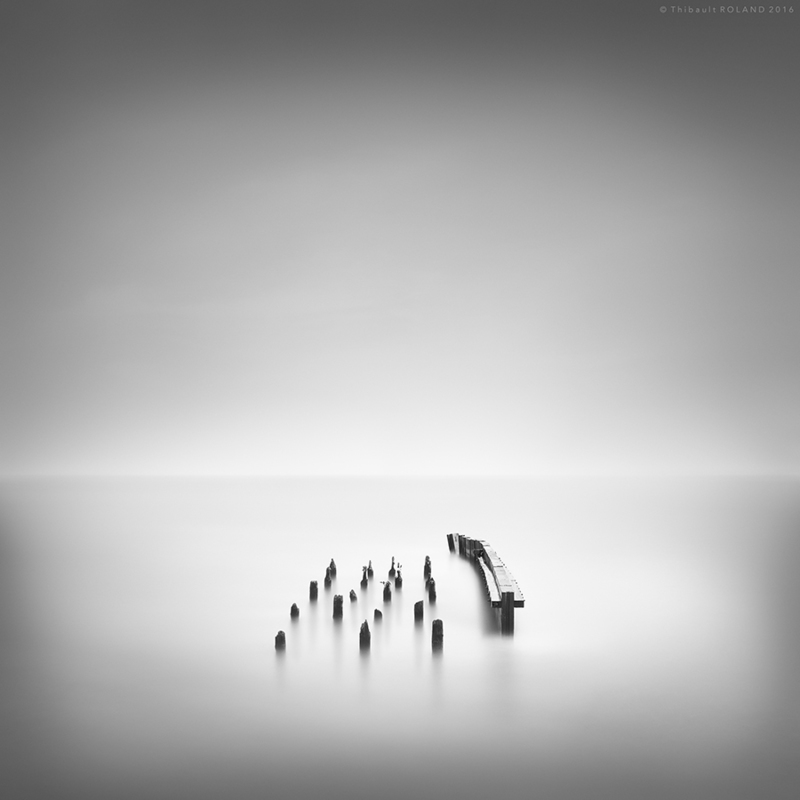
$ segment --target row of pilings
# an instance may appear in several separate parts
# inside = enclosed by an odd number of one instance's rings
[[[393,556],[388,574],[388,580],[382,581],[384,605],[392,601],[392,584],[397,590],[403,587],[402,566]],[[436,602],[436,584],[432,574],[432,566],[430,556],[425,556],[423,571],[428,599],[431,604]],[[431,642],[433,651],[442,651],[444,639],[443,621],[435,618],[432,623]],[[371,632],[366,618],[359,629],[359,647],[362,652],[369,651],[371,644]],[[326,590],[330,589],[337,574],[337,567],[333,557],[326,569],[323,582]],[[336,593],[333,597],[333,620],[342,620],[344,612],[344,597]],[[367,565],[362,567],[361,589],[365,591],[374,575],[371,559]],[[285,651],[287,645],[286,632],[280,629],[275,637],[275,649],[280,652]],[[414,620],[417,625],[422,624],[424,601],[419,599],[414,606]],[[309,599],[313,604],[319,600],[318,581],[312,580],[309,585]],[[301,613],[297,603],[292,603],[290,610],[290,619],[297,621]],[[373,618],[374,624],[381,623],[383,616],[382,611],[375,607]],[[349,596],[351,603],[358,599],[355,589],[350,589]]]

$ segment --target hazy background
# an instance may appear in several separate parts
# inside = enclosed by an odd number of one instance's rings
[[[0,2],[0,785],[13,799],[482,797],[793,800],[800,794],[800,652],[796,566],[800,560],[800,271],[799,14],[661,14],[659,2],[181,2]],[[368,659],[358,657],[356,631],[377,596],[359,597],[339,628],[306,601],[308,585],[335,555],[345,597],[368,557],[383,571],[394,554],[410,567],[406,585]],[[487,538],[506,560],[526,595],[513,640],[499,636],[470,565],[446,553],[446,532]],[[432,660],[428,635],[410,620],[427,552],[441,587],[435,612],[445,619],[446,651]],[[288,629],[287,656],[276,660],[273,641],[278,628]],[[287,618],[294,601],[302,606],[298,625]]]
[[[300,2],[3,2],[0,6],[0,226],[0,471],[4,474],[527,474],[667,471],[797,473],[800,463],[799,283],[800,135],[798,15],[662,15],[658,3]]]

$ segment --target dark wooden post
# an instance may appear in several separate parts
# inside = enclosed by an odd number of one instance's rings
[[[374,611],[374,620],[376,623],[382,621],[383,615],[382,611],[376,608]]]
[[[399,568],[398,567],[397,573],[395,579],[395,587],[399,589],[402,588],[403,582],[403,580],[401,572]]]
[[[311,581],[309,588],[309,597],[311,601],[316,601],[318,597],[318,581]]]
[[[369,578],[373,577],[374,571],[373,569],[371,560],[369,560],[367,568],[367,574]]]
[[[333,618],[336,619],[342,618],[343,614],[343,595],[335,595],[333,599]]]
[[[454,538],[456,534],[451,533],[447,534],[448,547],[450,552],[455,552],[456,548]]]
[[[362,569],[363,570],[360,585],[362,589],[366,589],[368,585],[367,568],[365,565]]]
[[[367,619],[361,625],[359,637],[360,649],[365,650],[369,649],[371,644],[371,635]]]
[[[440,619],[435,619],[432,624],[432,648],[435,650],[441,650],[443,647],[443,640],[444,636],[443,629],[443,621]]]
[[[513,634],[514,630],[514,592],[503,592],[501,595],[501,632],[504,634]]]
[[[286,646],[286,636],[284,631],[280,630],[275,637],[275,650],[285,650]]]
[[[436,601],[437,594],[436,593],[436,587],[435,580],[431,577],[428,584],[429,601],[432,603]]]
[[[298,618],[300,613],[299,608],[296,603],[293,603],[290,610],[290,615],[292,619],[294,619]]]
[[[431,561],[430,557],[426,555],[424,565],[424,569],[423,573],[425,578],[428,578],[431,574],[432,567],[431,565]]]
[[[355,602],[357,600],[357,596],[354,590],[352,589],[351,588],[349,595],[350,600],[351,602]]]
[[[415,602],[414,609],[414,616],[415,622],[422,622],[423,618],[423,608],[424,604],[422,600]]]
[[[326,589],[330,589],[332,580],[332,575],[330,567],[326,567],[326,574],[324,580],[324,585]]]
[[[334,577],[337,575],[337,568],[334,559],[332,558],[330,562],[330,566],[329,567],[331,576]]]
[[[387,580],[384,584],[383,595],[384,602],[390,602],[392,597],[391,587],[391,583]]]

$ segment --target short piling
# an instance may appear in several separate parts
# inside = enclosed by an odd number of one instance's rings
[[[371,635],[367,619],[361,625],[359,636],[359,644],[361,650],[369,650],[371,645]]]
[[[424,577],[428,578],[431,574],[432,568],[430,556],[426,555],[424,565]]]
[[[334,577],[337,575],[337,568],[334,560],[332,557],[329,567],[331,576]]]
[[[341,619],[343,615],[343,595],[335,595],[333,599],[333,619]]]
[[[309,588],[309,597],[311,601],[316,601],[318,598],[318,581],[311,581]]]
[[[374,611],[374,620],[376,623],[382,621],[383,615],[382,611],[376,608]]]
[[[383,597],[384,602],[390,602],[392,597],[391,584],[389,581],[384,582]]]
[[[415,602],[414,609],[414,618],[416,623],[421,623],[423,620],[423,612],[424,602],[422,600]]]
[[[355,602],[357,600],[357,596],[354,590],[352,589],[351,588],[349,595],[350,600],[351,602]]]
[[[442,650],[444,637],[443,626],[443,621],[440,619],[435,619],[432,624],[432,647],[434,651],[438,650]]]
[[[434,579],[430,578],[428,585],[428,590],[429,600],[432,604],[435,602],[437,597],[436,588],[436,583]]]
[[[286,635],[284,631],[280,630],[275,637],[275,649],[279,651],[285,650],[286,646]]]
[[[300,614],[299,608],[296,603],[293,603],[290,610],[290,616],[293,620],[294,619],[298,618]]]

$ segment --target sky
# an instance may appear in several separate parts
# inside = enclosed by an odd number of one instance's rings
[[[720,11],[691,13],[649,2],[253,2],[28,2],[0,4],[0,475],[301,475],[800,474],[800,193],[799,14],[738,14]]]

